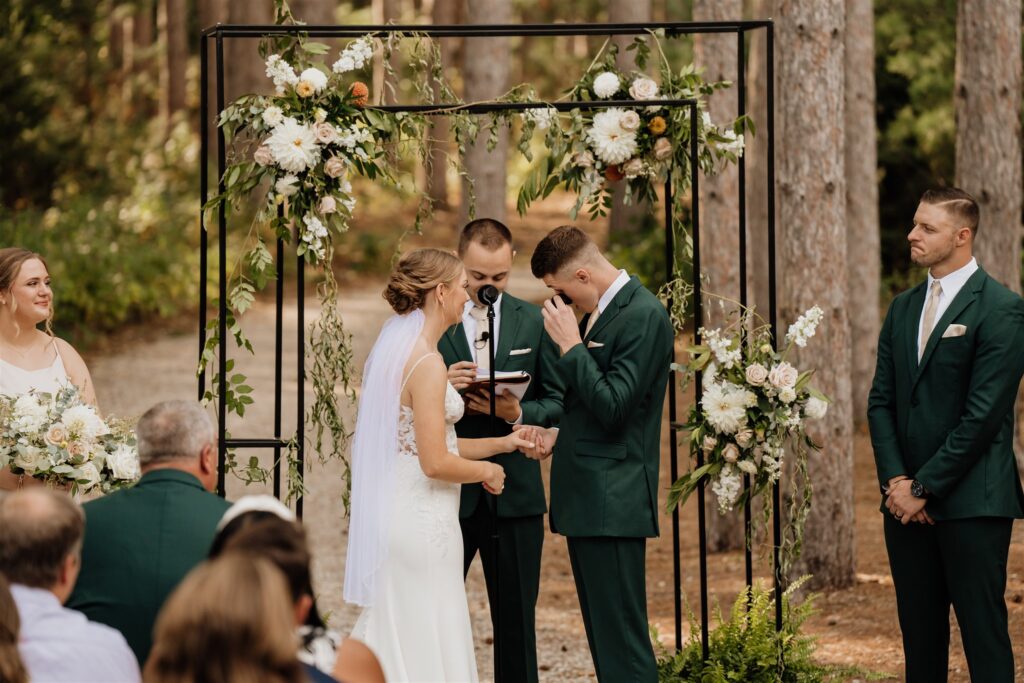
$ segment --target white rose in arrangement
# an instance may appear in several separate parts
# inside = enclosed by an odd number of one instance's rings
[[[13,459],[13,465],[24,470],[24,472],[30,475],[40,471],[44,471],[50,463],[44,450],[36,447],[19,444]]]
[[[734,391],[726,384],[716,382],[706,389],[701,401],[702,409],[708,421],[717,432],[725,434],[733,434],[744,426],[746,422],[746,415],[745,398],[741,393]]]
[[[280,124],[284,117],[282,110],[276,106],[268,106],[263,112],[261,116],[262,120],[267,126],[272,128]]]
[[[14,431],[26,433],[39,432],[45,425],[48,418],[48,411],[46,406],[40,403],[36,396],[29,394],[23,394],[14,402],[14,416],[11,422],[11,426]]]
[[[645,77],[639,77],[633,81],[629,89],[630,97],[636,100],[649,100],[658,97],[659,87],[655,81]]]
[[[77,405],[66,409],[60,418],[70,437],[85,441],[91,441],[98,437],[109,433],[108,427],[97,414],[92,406],[84,405]]]
[[[324,163],[324,173],[331,178],[338,178],[345,175],[347,168],[346,162],[341,157],[332,156]]]
[[[316,135],[311,127],[300,123],[291,117],[286,117],[279,126],[274,129],[266,142],[279,166],[283,169],[292,173],[297,173],[315,165],[320,158],[320,149],[317,145]]]
[[[743,460],[736,463],[737,468],[743,472],[749,475],[755,476],[757,473],[757,465],[750,460]]]
[[[739,449],[735,443],[728,443],[723,449],[722,456],[725,461],[729,463],[735,463],[739,460],[740,453]]]
[[[808,399],[804,408],[804,414],[811,419],[820,419],[824,418],[828,410],[828,403],[825,401],[811,395]]]
[[[323,123],[326,119],[328,112],[321,107],[314,108],[314,119],[316,123]]]
[[[50,426],[45,435],[44,438],[47,444],[55,446],[60,446],[67,441],[68,437],[67,431],[63,424],[58,422]]]
[[[308,84],[310,90],[310,94],[317,94],[324,90],[328,83],[328,76],[318,69],[310,67],[304,70],[299,76],[298,83],[295,90],[301,95],[300,88],[304,89],[304,84]]]
[[[76,474],[76,479],[84,491],[88,491],[99,483],[101,479],[100,473],[95,464],[91,462],[87,462],[79,468]]]
[[[795,390],[791,387],[785,387],[780,390],[779,394],[779,398],[785,403],[792,403],[796,398],[796,394]]]
[[[107,463],[114,477],[118,479],[131,481],[140,477],[140,469],[138,455],[136,449],[126,444],[119,444],[107,459]]]
[[[336,141],[338,137],[337,131],[333,125],[326,122],[316,124],[315,131],[317,142],[323,145],[329,145]]]
[[[620,88],[620,79],[614,72],[603,72],[596,77],[593,84],[593,90],[595,95],[602,99],[608,99],[617,93]]]
[[[768,377],[768,370],[761,363],[753,363],[745,369],[745,376],[747,383],[753,386],[762,386]]]
[[[320,213],[326,215],[336,212],[337,208],[337,203],[333,196],[327,195],[322,197],[318,206]]]
[[[752,429],[746,428],[737,432],[735,436],[736,442],[740,447],[745,449],[752,443],[754,435]]]
[[[274,161],[273,155],[269,147],[265,145],[260,145],[254,153],[254,161],[261,166],[266,166],[271,165]]]
[[[627,178],[632,179],[644,174],[645,170],[645,166],[642,160],[638,158],[634,158],[625,163],[622,168],[623,173]]]
[[[608,164],[620,164],[626,161],[634,155],[637,149],[636,135],[623,130],[621,126],[622,110],[614,108],[595,114],[592,127],[587,131],[587,136],[598,158]]]
[[[69,457],[68,459],[73,465],[78,465],[84,462],[87,458],[89,453],[87,445],[83,442],[78,440],[68,442],[66,449]]]
[[[275,191],[279,194],[285,197],[289,197],[295,194],[299,189],[298,185],[299,179],[294,175],[289,174],[279,179],[275,184]]]
[[[799,375],[798,371],[792,365],[787,362],[781,362],[771,368],[768,378],[769,382],[775,387],[779,389],[790,387],[794,387]]]
[[[589,151],[583,151],[575,154],[572,159],[573,166],[574,165],[581,168],[592,168],[595,161],[593,154]]]
[[[706,435],[703,440],[702,447],[705,453],[711,453],[717,445],[718,441],[714,436],[710,435]]]
[[[633,132],[639,129],[641,121],[639,116],[634,110],[627,110],[622,113],[620,120],[620,125],[622,129],[628,132]]]
[[[664,137],[656,139],[653,149],[654,156],[657,160],[662,161],[672,156],[673,152],[673,148],[670,140]]]

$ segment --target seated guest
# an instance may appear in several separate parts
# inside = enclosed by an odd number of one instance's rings
[[[150,650],[154,620],[166,597],[189,571],[206,558],[218,522],[229,504],[212,493],[217,481],[217,449],[213,423],[198,402],[170,401],[157,404],[143,415],[135,428],[142,476],[135,486],[84,504],[86,523],[81,575],[67,606],[79,610],[91,619],[116,628],[124,635],[141,665],[145,662]]]
[[[270,560],[285,574],[291,592],[300,642],[299,656],[311,681],[327,683],[336,680],[327,674],[333,671],[337,679],[352,683],[384,683],[383,672],[375,656],[362,642],[350,638],[339,644],[340,636],[326,627],[316,606],[311,576],[311,557],[305,531],[290,509],[272,496],[246,496],[235,503],[225,515],[211,549],[211,558],[227,552],[245,552]]]
[[[82,509],[66,495],[39,486],[12,493],[0,500],[0,571],[9,581],[21,624],[19,652],[32,681],[80,683],[90,682],[139,681],[139,667],[123,636],[112,628],[90,621],[80,613],[62,606],[72,591],[79,569],[79,559],[84,523]]]
[[[198,566],[184,579],[167,600],[156,621],[152,651],[144,672],[145,683],[189,683],[207,681],[222,683],[308,683],[296,654],[293,624],[293,608],[286,581],[280,571],[268,561],[245,553],[232,552]]]
[[[3,574],[0,574],[0,681],[7,683],[28,683],[28,675],[18,651],[18,643],[20,628],[20,618],[8,584]]]

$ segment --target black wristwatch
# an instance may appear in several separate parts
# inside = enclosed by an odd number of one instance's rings
[[[922,483],[915,479],[911,481],[910,490],[911,495],[917,498],[929,498],[929,492],[925,488]]]

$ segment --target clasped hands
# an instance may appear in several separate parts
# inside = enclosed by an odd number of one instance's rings
[[[887,494],[885,502],[886,509],[899,521],[904,525],[913,522],[929,524],[934,524],[934,520],[930,517],[925,509],[927,499],[915,497],[911,493],[911,478],[904,476],[898,476],[889,480],[886,490]]]

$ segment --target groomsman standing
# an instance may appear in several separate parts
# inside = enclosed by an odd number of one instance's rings
[[[470,294],[461,323],[450,328],[437,345],[449,369],[449,380],[458,391],[464,389],[478,373],[487,373],[491,343],[495,344],[495,371],[527,371],[533,378],[521,402],[509,394],[496,396],[497,435],[509,434],[515,424],[550,425],[560,419],[563,386],[554,369],[558,351],[545,333],[540,308],[506,293],[514,255],[510,230],[497,220],[479,219],[468,223],[461,232],[458,252],[466,268]],[[496,665],[501,682],[538,681],[535,626],[535,610],[539,588],[546,502],[539,463],[515,452],[496,456],[494,460],[506,470],[506,485],[502,497],[487,496],[479,484],[462,485],[460,516],[464,545],[464,565],[466,573],[479,550],[485,575],[492,616],[501,619],[493,624],[501,659]],[[467,414],[455,425],[458,437],[471,438],[491,436],[490,403],[488,392],[467,395]],[[495,306],[494,339],[489,338],[486,306],[479,302],[478,291],[489,284],[501,292]],[[496,558],[493,534],[495,526],[499,537]]]
[[[562,353],[556,367],[566,384],[564,415],[558,431],[546,430],[545,449],[553,452],[550,519],[552,531],[565,535],[590,648],[599,682],[657,682],[657,666],[648,632],[645,563],[646,538],[658,536],[658,487],[662,413],[672,353],[673,330],[665,307],[633,277],[613,266],[580,228],[565,226],[555,229],[540,242],[531,261],[532,272],[558,294],[566,295],[585,316],[578,326],[573,310],[558,296],[544,303],[544,327]]]
[[[1012,450],[1014,401],[1024,369],[1024,300],[987,275],[971,255],[979,224],[979,206],[969,194],[953,187],[927,191],[920,200],[908,238],[914,263],[929,269],[927,280],[894,298],[881,329],[876,371],[869,399],[868,415],[878,477],[884,496],[884,534],[895,588],[909,683],[947,681],[950,604],[955,610],[972,681],[994,683],[1014,681],[1014,661],[1004,597],[1012,520],[1024,516],[1024,498]]]

